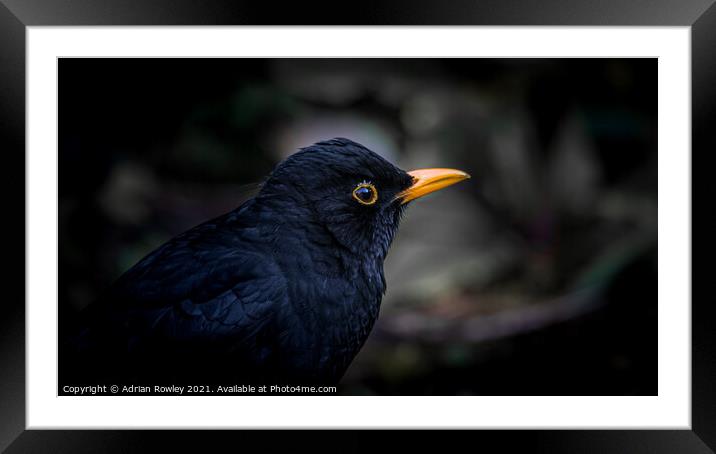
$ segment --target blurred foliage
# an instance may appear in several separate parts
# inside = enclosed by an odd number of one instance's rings
[[[405,169],[435,166],[465,169],[474,179],[426,198],[409,209],[386,263],[388,290],[375,331],[345,376],[341,392],[348,394],[656,394],[657,76],[656,59],[60,59],[59,233],[60,237],[60,327],[69,322],[123,271],[171,236],[239,205],[278,161],[298,148],[323,139],[341,136],[357,140]]]

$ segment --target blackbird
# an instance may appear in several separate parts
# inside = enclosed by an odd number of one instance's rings
[[[425,169],[405,172],[360,144],[342,137],[304,147],[277,165],[262,184],[258,194],[234,210],[191,229],[160,246],[123,274],[105,294],[83,312],[80,324],[67,342],[60,360],[61,376],[76,383],[127,382],[215,383],[337,383],[366,340],[378,316],[382,296],[386,290],[383,263],[408,202],[470,177],[462,171],[450,169]]]

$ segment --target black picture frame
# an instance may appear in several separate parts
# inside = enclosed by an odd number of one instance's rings
[[[25,65],[26,27],[37,25],[67,26],[74,25],[454,25],[691,26],[692,104],[692,170],[708,171],[708,165],[695,165],[716,148],[716,136],[712,132],[716,111],[716,11],[713,0],[613,0],[598,2],[587,0],[456,0],[452,2],[425,1],[421,2],[393,1],[356,5],[326,5],[297,2],[270,3],[223,0],[159,0],[147,1],[103,0],[0,0],[0,124],[5,208],[3,219],[5,245],[17,247],[13,254],[5,253],[0,341],[0,449],[14,453],[43,452],[128,452],[138,450],[167,451],[170,443],[188,449],[206,449],[224,442],[245,447],[256,443],[269,449],[289,442],[295,447],[312,434],[293,432],[291,437],[272,437],[263,432],[166,431],[52,430],[25,430],[25,229]],[[696,297],[694,284],[706,282],[705,267],[698,271],[692,264],[692,398],[691,430],[635,430],[479,431],[461,432],[450,436],[470,436],[470,440],[451,440],[451,445],[464,441],[475,447],[496,443],[502,450],[519,447],[542,452],[596,452],[705,453],[716,452],[716,347],[713,325],[716,306],[709,299]],[[713,180],[692,176],[692,238],[705,238],[707,228],[713,226],[713,216],[703,209],[696,218],[693,201],[711,199],[715,193]],[[330,446],[337,442],[353,450],[374,445],[373,439],[363,432],[334,431],[320,444]],[[425,432],[413,432],[396,436],[405,450],[410,443],[430,447]],[[696,248],[691,259],[708,254],[708,247]]]

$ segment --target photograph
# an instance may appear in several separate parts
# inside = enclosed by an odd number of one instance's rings
[[[716,441],[714,305],[700,295],[703,219],[703,161],[715,147],[716,0],[594,2],[579,0],[390,4],[365,4],[351,11],[236,1],[0,0],[0,147],[6,156],[7,246],[19,248],[5,275],[11,293],[4,298],[0,334],[0,453],[109,453],[222,450],[257,445],[264,451],[392,449],[390,436],[403,451],[464,446],[506,452],[672,454],[715,454]]]
[[[134,395],[499,396],[658,396],[658,224],[658,58],[82,58],[57,58],[58,298],[58,396]]]

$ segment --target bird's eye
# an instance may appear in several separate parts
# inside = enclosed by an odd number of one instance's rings
[[[377,190],[373,184],[366,182],[361,183],[354,189],[352,194],[354,199],[360,203],[366,205],[371,205],[375,203],[378,198],[378,194]]]

